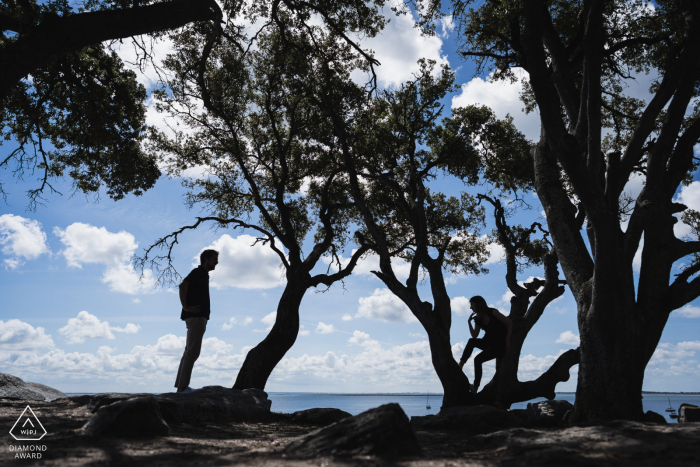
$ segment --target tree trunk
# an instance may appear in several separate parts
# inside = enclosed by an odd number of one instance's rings
[[[424,313],[421,321],[428,336],[431,353],[432,364],[442,385],[444,394],[441,408],[472,405],[476,402],[470,390],[470,381],[453,357],[450,341],[450,332],[436,318],[437,313]],[[428,303],[423,306],[430,306]]]
[[[303,280],[289,280],[293,273],[288,275],[288,282],[278,304],[276,319],[272,329],[263,341],[249,351],[240,370],[233,388],[238,389],[256,388],[264,390],[268,379],[275,367],[293,345],[299,332],[299,308],[304,295],[308,287],[308,282]]]

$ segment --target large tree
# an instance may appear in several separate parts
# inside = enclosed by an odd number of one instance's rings
[[[417,77],[394,90],[381,92],[376,98],[369,98],[350,83],[337,80],[333,69],[324,69],[321,77],[325,82],[318,103],[332,121],[334,136],[343,156],[341,163],[349,178],[350,190],[360,215],[363,229],[357,237],[361,246],[369,248],[379,256],[379,270],[373,272],[409,309],[425,329],[429,340],[433,365],[444,390],[443,407],[474,404],[480,401],[499,402],[505,405],[539,396],[552,397],[556,383],[568,379],[568,369],[577,361],[570,354],[556,363],[555,367],[536,382],[520,383],[517,379],[518,360],[524,339],[548,303],[562,294],[554,255],[547,257],[546,280],[536,283],[545,287],[538,296],[536,286],[520,287],[516,281],[517,258],[532,258],[529,263],[541,263],[546,252],[532,236],[533,230],[506,226],[503,209],[497,210],[499,239],[508,252],[508,283],[516,295],[512,307],[516,330],[511,351],[506,357],[503,375],[476,398],[469,391],[469,381],[453,357],[450,334],[452,318],[451,300],[446,287],[445,272],[471,274],[482,272],[489,239],[479,235],[486,215],[477,198],[464,192],[459,196],[448,196],[430,188],[432,181],[441,175],[459,176],[469,187],[486,181],[496,187],[508,191],[531,186],[530,144],[513,126],[510,118],[499,122],[488,108],[476,106],[454,109],[451,117],[438,122],[443,110],[441,100],[454,89],[454,74],[448,69],[434,70],[434,62],[421,61]],[[396,257],[410,262],[410,273],[405,282],[398,278],[391,263]],[[420,283],[429,283],[428,290],[421,291]],[[537,294],[534,304],[528,309],[529,299]],[[484,196],[499,207],[501,202]]]
[[[493,72],[496,79],[511,77],[513,67],[521,67],[530,75],[524,98],[530,108],[536,107],[542,123],[542,137],[533,152],[536,190],[545,212],[551,236],[568,283],[577,301],[581,356],[575,406],[571,420],[642,419],[641,393],[645,369],[655,350],[671,312],[700,296],[700,262],[684,257],[700,252],[700,242],[679,239],[673,234],[678,215],[687,208],[673,200],[682,184],[691,180],[697,165],[693,149],[700,139],[700,114],[694,105],[700,82],[700,2],[684,0],[659,0],[651,4],[635,0],[503,0],[485,2],[472,10],[470,1],[453,2],[454,12],[460,24],[462,52]],[[623,89],[636,72],[656,74],[649,103],[626,97]],[[634,174],[644,179],[644,188],[636,199],[630,201],[623,190]],[[641,268],[636,275],[632,261],[641,247]],[[681,259],[687,264],[680,273],[672,274]]]
[[[205,23],[174,37],[176,51],[164,64],[171,78],[167,88],[158,93],[161,108],[180,120],[189,131],[170,137],[162,134],[153,141],[155,149],[163,154],[171,175],[192,167],[205,166],[207,178],[187,182],[189,204],[202,206],[210,215],[159,240],[141,259],[142,266],[168,258],[168,267],[161,272],[160,278],[171,279],[171,252],[181,233],[210,220],[220,227],[243,228],[253,232],[279,256],[286,282],[278,304],[275,322],[269,334],[248,353],[234,385],[237,389],[254,388],[264,389],[271,372],[295,342],[299,329],[299,309],[305,293],[312,287],[326,288],[348,276],[368,248],[363,246],[354,252],[348,264],[341,264],[340,255],[352,235],[350,228],[356,216],[354,205],[348,194],[347,180],[334,162],[340,156],[327,119],[314,103],[315,83],[322,67],[333,67],[341,81],[350,81],[350,71],[368,66],[361,52],[331,26],[309,25],[307,15],[289,11],[279,17],[284,23],[267,22],[248,43],[239,26],[232,24],[221,33]],[[376,11],[363,3],[359,8],[364,12],[359,22],[367,34],[374,35],[383,24]],[[340,267],[337,272],[313,270],[329,256]],[[329,18],[334,24],[350,11],[337,10]],[[168,248],[166,254],[154,257],[157,246]]]
[[[7,153],[0,158],[0,168],[11,170],[16,178],[39,171],[39,184],[28,189],[30,210],[42,201],[44,193],[54,191],[54,181],[66,174],[73,180],[74,190],[95,194],[103,185],[112,199],[119,199],[129,193],[139,194],[153,186],[160,174],[155,159],[142,152],[141,143],[146,132],[145,117],[146,90],[136,81],[135,73],[125,68],[122,60],[102,42],[178,28],[194,21],[221,21],[222,11],[214,0],[184,0],[157,2],[136,0],[88,1],[78,8],[64,1],[0,0],[0,144],[7,140],[13,140]],[[5,186],[0,183],[0,192],[6,197]]]

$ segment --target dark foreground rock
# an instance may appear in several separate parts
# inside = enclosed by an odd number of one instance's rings
[[[521,427],[525,424],[520,416],[507,410],[487,405],[477,405],[465,407],[453,407],[441,410],[437,415],[415,416],[411,418],[411,425],[414,429],[437,430],[454,430],[465,431],[474,434],[481,434],[516,427]]]
[[[644,414],[643,419],[643,421],[649,423],[663,424],[667,424],[667,422],[664,416],[658,413],[652,411],[648,411]]]
[[[162,417],[156,400],[152,395],[124,400],[101,407],[83,427],[84,433],[89,436],[103,436],[136,437],[167,436],[169,432],[169,427]]]
[[[152,435],[167,435],[167,423],[185,423],[215,421],[244,422],[260,422],[269,420],[272,416],[270,412],[271,402],[264,391],[257,389],[238,390],[216,386],[208,386],[194,392],[185,394],[169,393],[154,396],[149,394],[129,394],[111,393],[97,394],[91,398],[88,407],[95,415],[84,428],[85,433],[93,436],[112,434],[120,436],[130,436],[130,427],[144,423],[144,433]],[[138,412],[140,406],[147,412],[142,417]]]
[[[336,408],[314,408],[292,413],[291,418],[293,422],[322,426],[326,426],[352,416],[351,414]]]
[[[700,407],[690,404],[682,403],[679,409],[679,423],[700,422]]]
[[[0,398],[4,398],[21,400],[52,401],[61,398],[65,398],[66,394],[60,391],[42,384],[23,381],[21,378],[8,374],[0,373]]]
[[[393,403],[384,405],[345,419],[292,441],[286,447],[285,452],[299,457],[372,455],[383,457],[391,457],[416,455],[420,453],[419,445],[409,423],[409,419],[398,404]]]
[[[559,425],[563,420],[567,412],[573,409],[573,404],[565,400],[558,400],[553,400],[543,401],[536,403],[528,403],[526,411],[529,421],[535,426],[550,427]]]
[[[598,426],[559,428],[515,428],[484,435],[470,435],[462,431],[448,430],[414,430],[415,437],[422,450],[422,455],[392,461],[369,456],[338,458],[330,454],[319,457],[293,458],[285,450],[287,444],[294,442],[314,429],[308,424],[294,423],[289,417],[275,416],[271,421],[254,423],[218,421],[171,423],[169,437],[86,437],[80,429],[93,415],[84,405],[63,397],[52,402],[32,401],[30,406],[48,432],[39,444],[46,446],[41,459],[32,461],[18,457],[15,448],[27,443],[14,441],[7,433],[0,442],[0,464],[4,467],[22,467],[38,465],[50,467],[91,467],[102,466],[155,467],[218,467],[222,466],[267,467],[317,467],[321,466],[364,467],[529,467],[537,466],[594,467],[697,467],[700,456],[700,423],[670,423],[666,425],[628,422],[616,422]],[[27,405],[26,401],[2,399],[0,403],[0,426],[11,428]]]

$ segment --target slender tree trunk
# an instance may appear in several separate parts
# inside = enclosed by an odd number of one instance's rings
[[[248,353],[240,370],[233,388],[238,389],[256,388],[264,390],[269,377],[276,366],[295,342],[299,331],[299,308],[304,295],[308,287],[308,280],[289,280],[293,273],[288,275],[288,282],[278,304],[276,320],[268,336]]]
[[[441,408],[470,405],[476,403],[470,391],[469,380],[455,360],[451,349],[449,328],[445,329],[435,318],[436,313],[427,314],[422,323],[428,335],[432,362],[433,366],[442,385],[444,394]]]

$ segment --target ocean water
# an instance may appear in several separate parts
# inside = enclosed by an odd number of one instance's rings
[[[442,395],[392,394],[327,394],[305,393],[288,393],[272,392],[267,394],[272,403],[271,411],[281,413],[289,413],[312,408],[337,408],[354,415],[387,403],[398,403],[409,417],[436,414],[442,404]],[[668,422],[675,424],[676,420],[671,419],[665,409],[669,408],[669,398],[672,407],[677,411],[681,403],[687,403],[700,406],[700,395],[694,394],[643,394],[643,407],[645,412],[651,410],[664,416]],[[547,400],[541,397],[533,400],[512,405],[511,409],[525,409],[528,402],[537,402]],[[575,395],[571,393],[557,394],[556,399],[565,400],[574,403]],[[426,409],[426,401],[430,403],[431,409]]]

